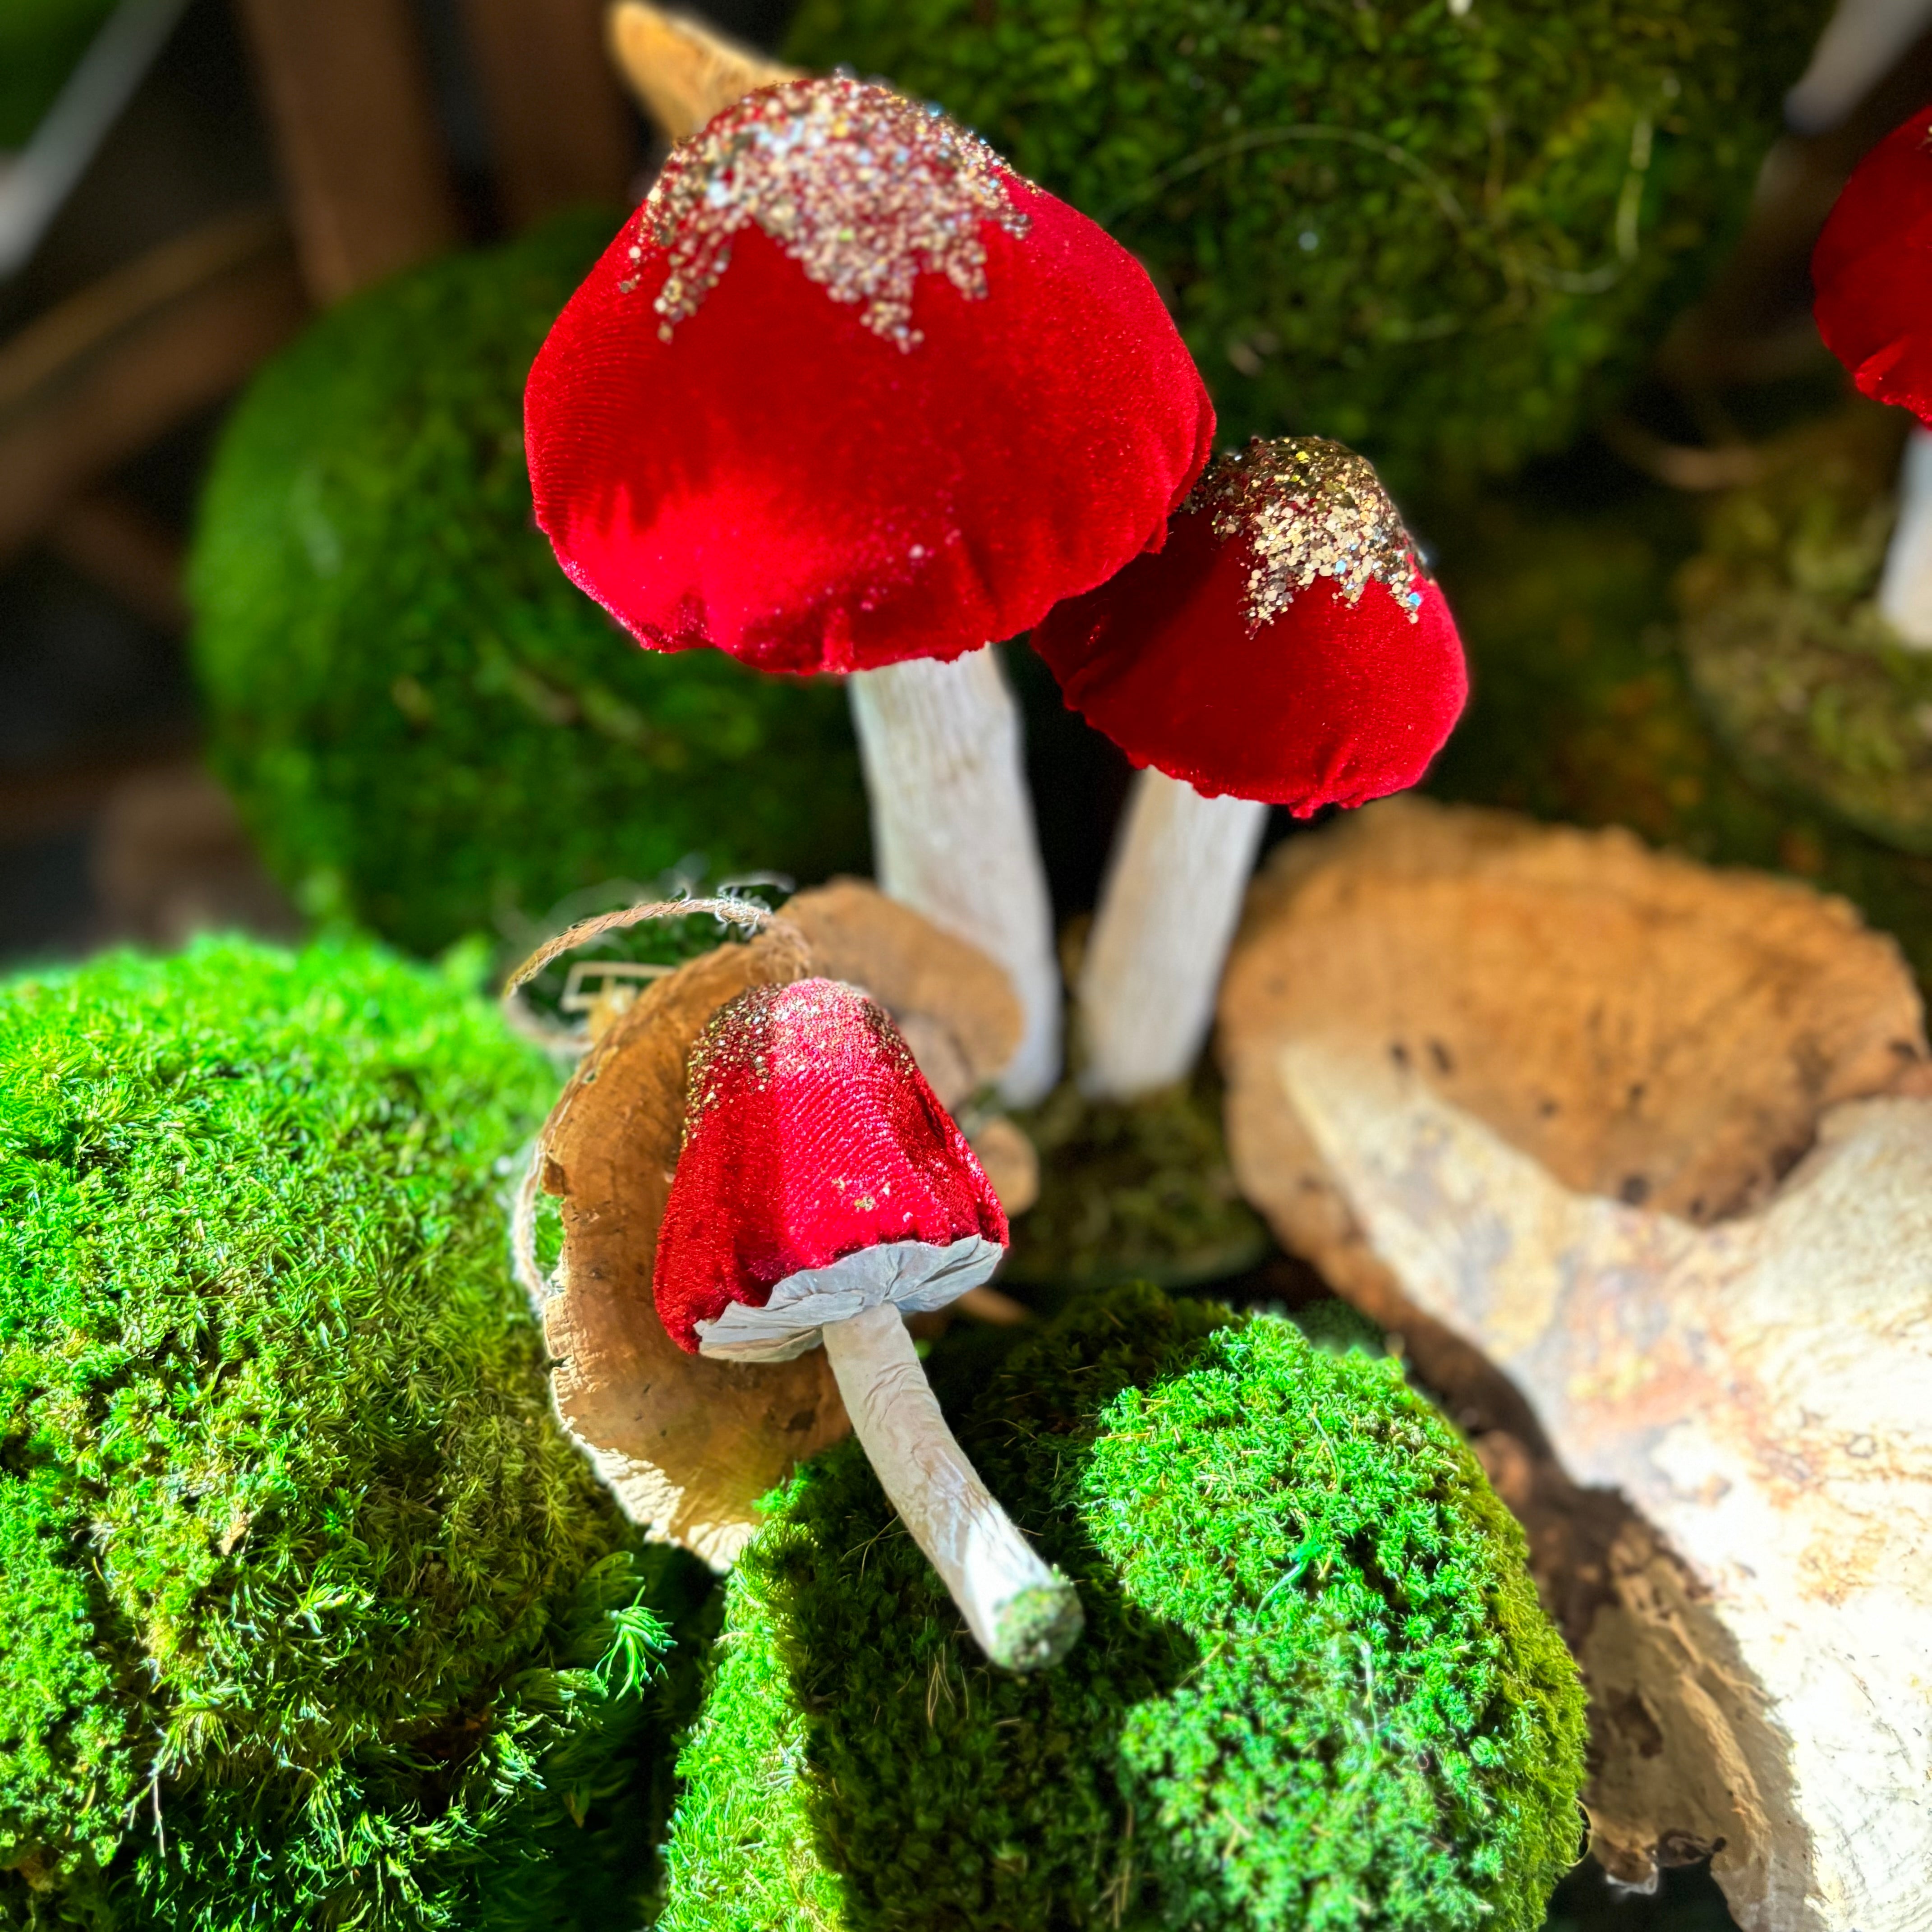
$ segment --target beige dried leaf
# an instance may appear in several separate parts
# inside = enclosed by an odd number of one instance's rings
[[[652,1282],[657,1234],[682,1141],[689,1048],[713,1012],[750,987],[822,975],[863,986],[902,1023],[919,1018],[980,1085],[1002,1063],[1019,1036],[1019,1006],[998,965],[860,881],[847,880],[798,896],[749,944],[727,944],[648,984],[592,1044],[544,1126],[537,1149],[538,1184],[561,1203],[563,1252],[542,1304],[558,1413],[634,1520],[721,1568],[731,1562],[755,1527],[755,1503],[802,1460],[844,1436],[849,1426],[824,1352],[816,1348],[788,1363],[750,1366],[687,1354],[668,1337],[656,1310]],[[1018,1150],[1005,1147],[1010,1177],[1024,1167]]]
[[[608,14],[610,53],[621,74],[644,109],[674,142],[694,133],[724,108],[758,87],[799,77],[800,70],[768,59],[693,16],[662,9],[640,0],[620,0]]]

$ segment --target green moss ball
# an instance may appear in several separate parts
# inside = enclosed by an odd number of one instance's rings
[[[563,577],[533,519],[521,434],[522,385],[548,326],[616,226],[612,215],[567,215],[508,246],[446,260],[371,290],[326,316],[258,376],[226,428],[207,487],[191,571],[196,662],[210,716],[213,756],[272,867],[313,913],[345,914],[412,950],[433,951],[464,932],[500,926],[607,880],[645,880],[698,854],[715,876],[768,868],[808,879],[863,862],[863,799],[843,695],[836,682],[762,677],[709,650],[666,656],[643,651]]]
[[[1190,1932],[1527,1932],[1580,1847],[1584,1702],[1574,1666],[1534,1596],[1522,1538],[1453,1430],[1404,1385],[1395,1363],[1318,1350],[1280,1318],[1239,1322],[1141,1287],[1090,1298],[1042,1340],[1024,1344],[953,1411],[955,1427],[991,1488],[1082,1591],[1087,1631],[1063,1666],[1030,1678],[990,1670],[851,1444],[795,1478],[733,1576],[715,1676],[683,1757],[664,1932],[1114,1927]]]
[[[368,949],[284,952],[208,940],[171,961],[115,956],[0,988],[0,1927],[182,1932],[626,1924],[646,1878],[661,1725],[642,1690],[666,1635],[651,1606],[668,1588],[550,1414],[542,1339],[506,1268],[501,1160],[540,1118],[550,1078],[482,1007],[434,976]]]
[[[1436,0],[804,0],[790,52],[811,64],[846,62],[941,101],[1042,184],[1070,199],[1142,256],[1169,298],[1232,436],[1289,430],[1338,436],[1373,454],[1399,487],[1412,488],[1435,465],[1498,468],[1566,441],[1633,370],[1702,281],[1741,219],[1759,160],[1778,129],[1779,106],[1828,9],[1820,0],[1479,0],[1459,14]]]

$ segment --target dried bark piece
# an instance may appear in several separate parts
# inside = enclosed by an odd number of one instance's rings
[[[972,1092],[990,1078],[1018,1036],[1021,1010],[1003,973],[983,955],[857,880],[842,880],[796,897],[750,944],[724,945],[650,984],[591,1043],[538,1138],[536,1179],[562,1204],[563,1252],[541,1308],[555,1366],[552,1382],[559,1414],[634,1520],[720,1568],[729,1564],[755,1527],[755,1504],[796,1464],[847,1433],[849,1424],[822,1350],[784,1364],[749,1366],[688,1355],[666,1334],[651,1288],[657,1235],[682,1139],[688,1052],[698,1032],[717,1009],[753,985],[787,983],[818,974],[860,985],[894,1014],[916,1018]],[[998,1192],[1027,1180],[1030,1143],[997,1117],[974,1126],[975,1137],[1004,1128],[1019,1147],[998,1144],[988,1173]]]
[[[1365,1041],[1336,1037],[1282,1044],[1277,1074],[1371,1242],[1414,1301],[1485,1349],[1528,1394],[1564,1465],[1582,1481],[1621,1490],[1668,1548],[1620,1540],[1613,1554],[1616,1611],[1594,1625],[1581,1654],[1616,1722],[1597,1731],[1606,1759],[1588,1798],[1607,1864],[1636,1877],[1681,1847],[1716,1850],[1712,1869],[1745,1932],[1922,1932],[1931,1924],[1932,1780],[1932,1101],[1898,1096],[1839,1103],[1825,1112],[1814,1150],[1762,1210],[1711,1228],[1563,1188],[1537,1163]]]
[[[790,983],[812,970],[802,942],[781,926],[743,945],[724,946],[653,983],[585,1056],[546,1124],[538,1149],[541,1186],[562,1202],[564,1247],[544,1312],[557,1412],[633,1520],[720,1568],[730,1562],[754,1526],[754,1504],[796,1464],[847,1433],[848,1423],[822,1351],[778,1365],[747,1366],[705,1361],[685,1354],[666,1333],[651,1293],[658,1230],[682,1141],[688,1050],[716,1008],[753,985]]]
[[[618,68],[642,106],[673,142],[694,133],[722,110],[758,87],[799,77],[801,70],[769,60],[690,16],[665,11],[642,0],[621,0],[608,16],[610,51]]]
[[[1622,1492],[1642,1514],[1622,1524],[1570,1631],[1591,1677],[1600,1767],[1589,1796],[1600,1856],[1631,1882],[1720,1844],[1713,1870],[1750,1932],[1922,1932],[1932,1922],[1920,1874],[1932,1866],[1932,1707],[1922,1664],[1932,1632],[1932,1436],[1924,1420],[1932,1321],[1932,1115],[1918,997],[1891,942],[1863,930],[1849,908],[1791,885],[1649,854],[1624,835],[1543,830],[1508,817],[1401,801],[1372,808],[1338,832],[1292,844],[1256,889],[1222,1000],[1231,1152],[1249,1196],[1340,1291],[1404,1334],[1432,1381],[1507,1372],[1570,1476]]]

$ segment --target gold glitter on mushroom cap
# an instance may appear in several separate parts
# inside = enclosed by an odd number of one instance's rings
[[[866,326],[908,352],[922,339],[910,322],[914,285],[920,272],[940,274],[970,300],[988,294],[982,224],[990,220],[1016,237],[1027,233],[1030,218],[1011,205],[1007,184],[1016,178],[988,146],[936,109],[920,106],[883,86],[836,77],[784,83],[746,96],[674,150],[640,210],[630,260],[641,262],[646,240],[668,252],[669,271],[654,304],[664,340],[696,312],[730,267],[732,238],[750,224],[760,228],[835,301],[860,304]]]
[[[1344,445],[1326,438],[1252,439],[1246,450],[1225,455],[1211,465],[1184,507],[1184,513],[1209,512],[1215,535],[1226,541],[1246,536],[1254,555],[1245,612],[1252,629],[1258,629],[1280,615],[1298,592],[1328,577],[1352,605],[1371,581],[1384,584],[1413,624],[1422,607],[1421,567],[1406,527],[1370,462]]]

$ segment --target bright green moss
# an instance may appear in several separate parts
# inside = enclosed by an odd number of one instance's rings
[[[507,248],[451,259],[398,278],[326,316],[258,376],[226,430],[208,484],[192,570],[197,666],[209,705],[214,756],[272,867],[312,912],[346,914],[412,949],[433,951],[466,929],[500,929],[578,890],[612,880],[646,880],[700,853],[715,876],[770,868],[812,879],[863,860],[863,800],[842,692],[835,684],[761,677],[708,650],[665,656],[639,650],[563,577],[533,521],[521,436],[521,387],[547,328],[615,226],[610,216],[567,216]]]
[[[1459,17],[1434,0],[804,0],[790,52],[811,64],[847,62],[938,99],[1000,148],[1023,172],[1072,200],[1142,256],[1168,296],[1232,436],[1288,430],[1334,435],[1366,448],[1407,489],[1436,466],[1499,466],[1566,441],[1643,359],[1674,313],[1696,292],[1742,216],[1760,158],[1778,128],[1778,105],[1829,9],[1816,0],[1478,0]]]
[[[1082,1590],[1088,1630],[1066,1664],[1034,1678],[992,1672],[850,1444],[797,1476],[734,1574],[708,1701],[680,1765],[687,1783],[674,1821],[664,1932],[960,1932],[978,1928],[1142,1928],[1148,1932],[1513,1932],[1538,1925],[1551,1886],[1579,1852],[1584,1702],[1573,1664],[1535,1600],[1521,1537],[1453,1431],[1402,1383],[1396,1364],[1312,1348],[1288,1322],[1263,1316],[1242,1323],[1138,1287],[1093,1296],[992,1376],[964,1374],[954,1424],[989,1485]]]
[[[0,149],[18,148],[26,142],[112,8],[113,0],[6,0],[0,8]]]
[[[434,976],[365,948],[286,954],[236,941],[205,941],[173,961],[115,956],[0,989],[0,1928],[84,1925],[100,1932],[296,1932],[311,1927],[534,1928],[632,1923],[648,1873],[662,1720],[638,1689],[667,1640],[640,1586],[662,1606],[676,1579],[658,1556],[640,1570],[634,1539],[549,1414],[541,1339],[506,1268],[502,1167],[546,1104],[552,1078],[484,1009]]]

